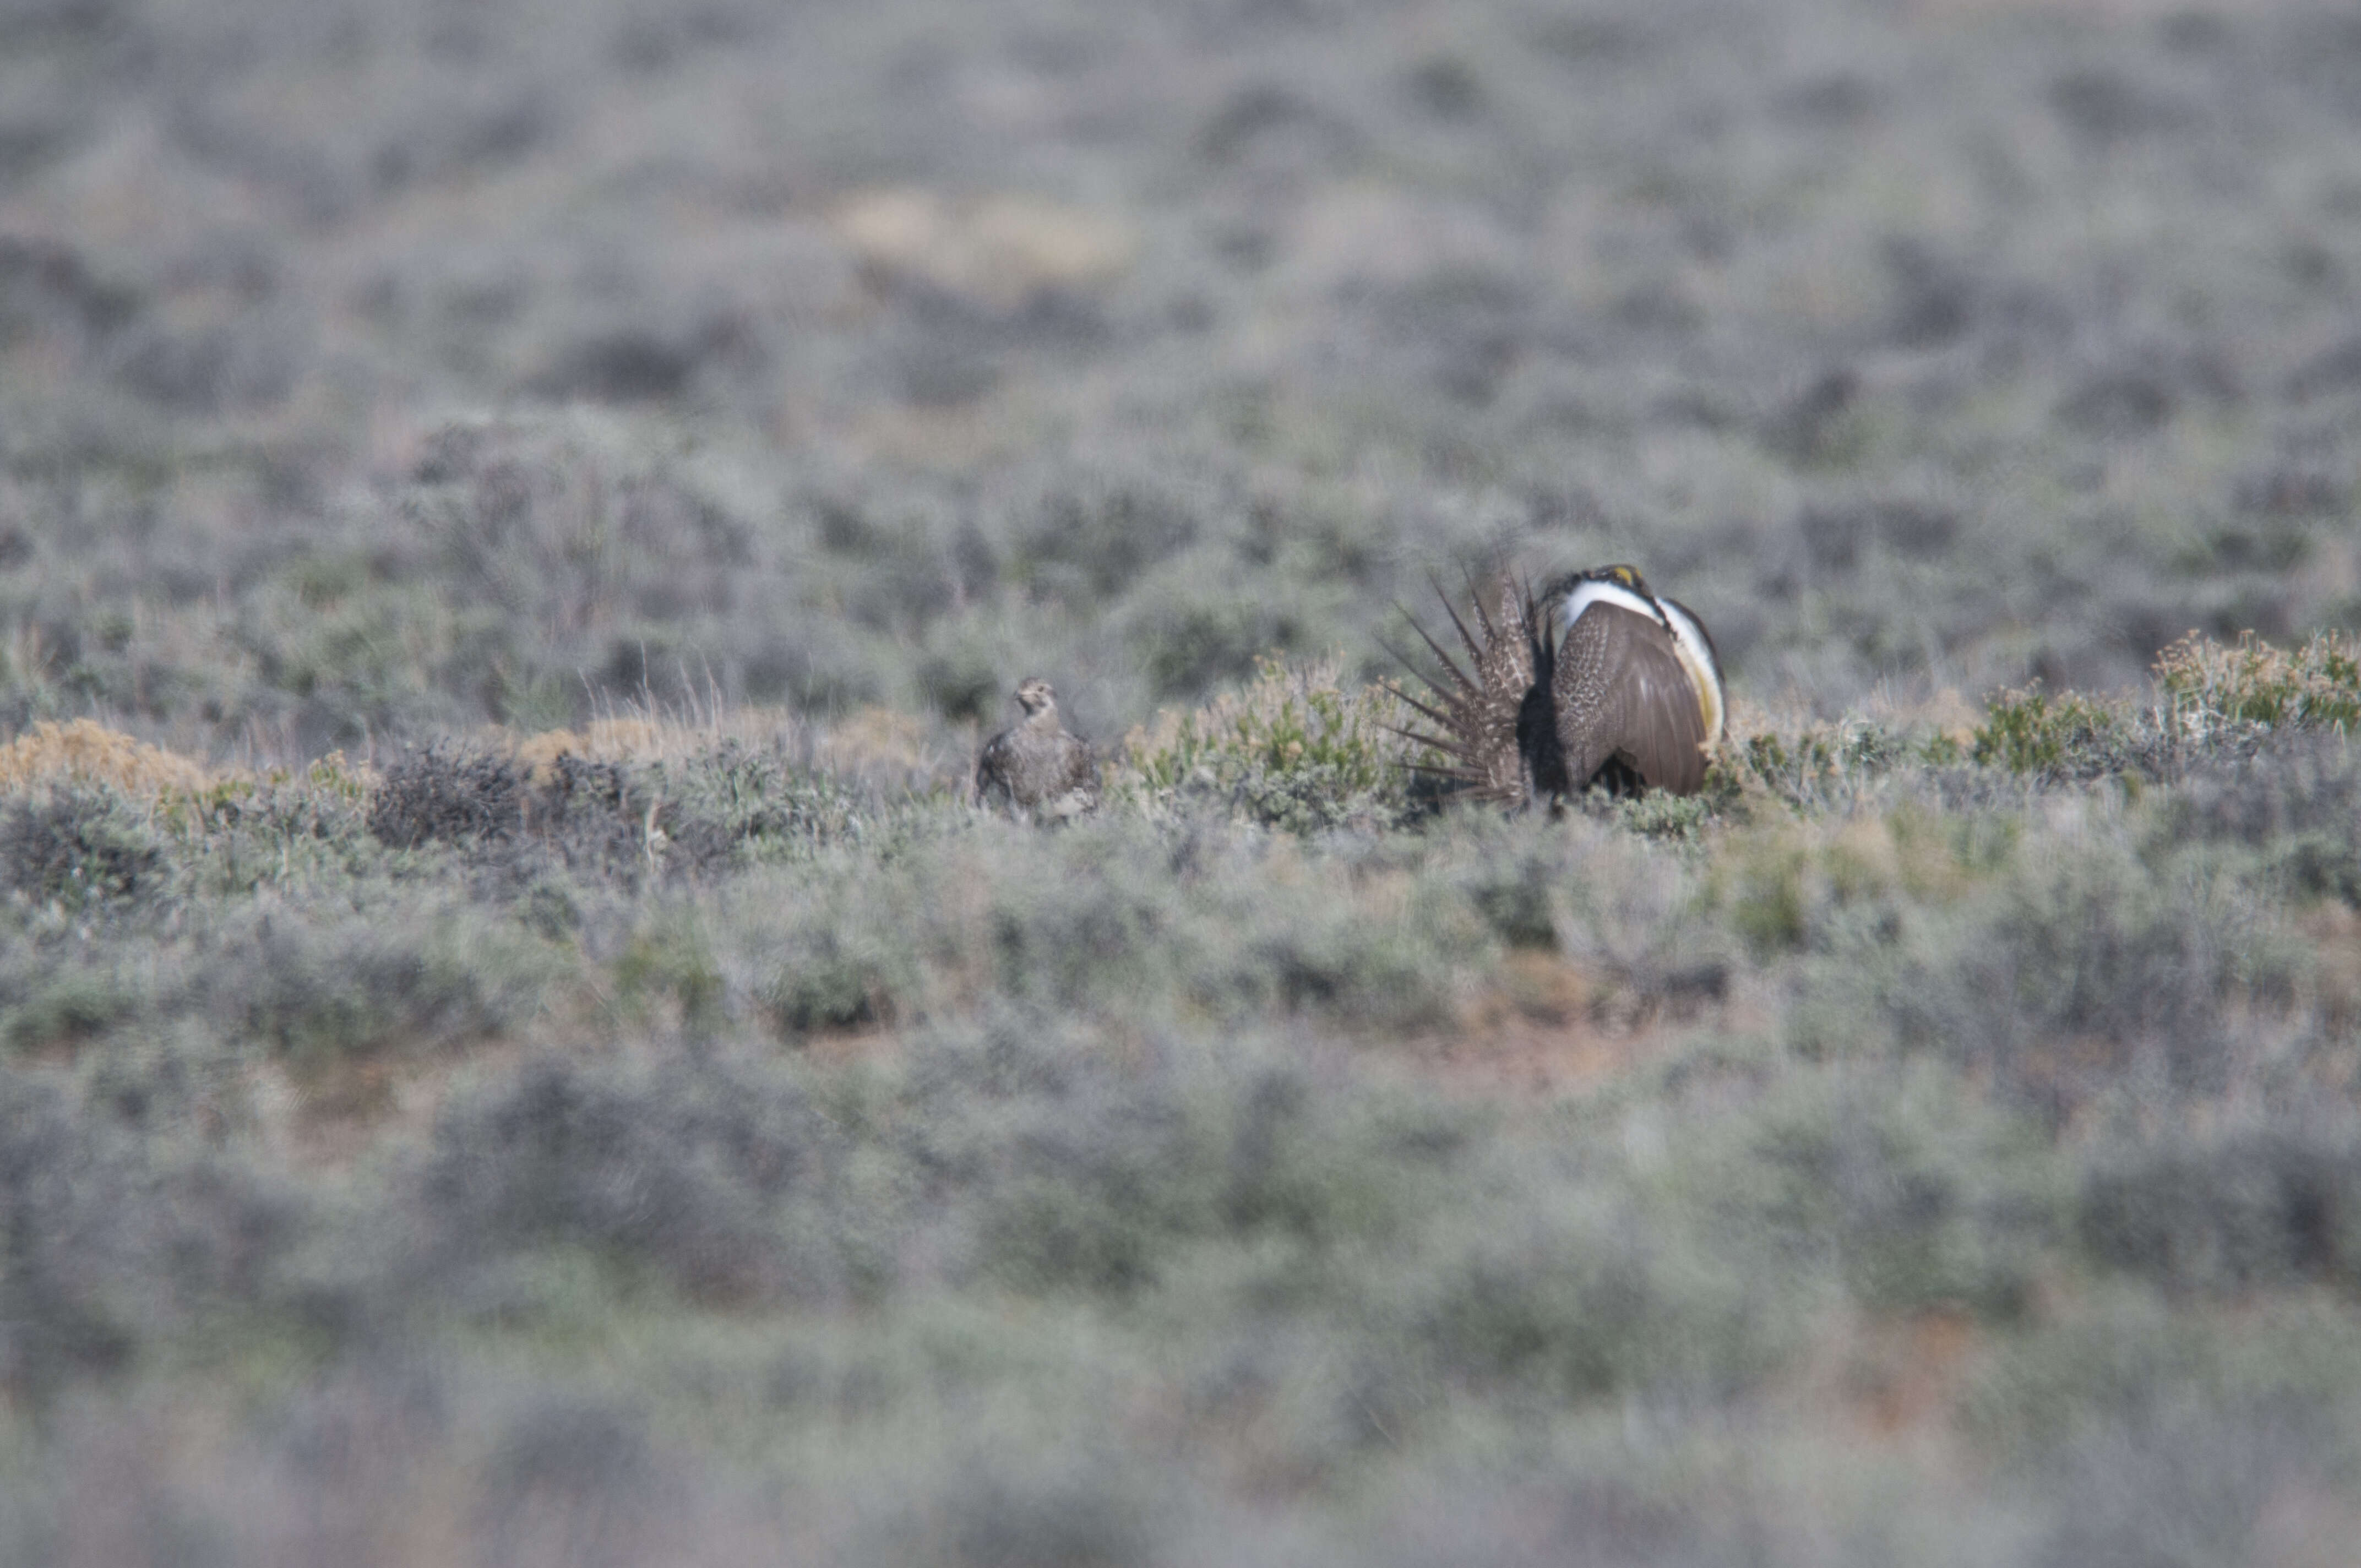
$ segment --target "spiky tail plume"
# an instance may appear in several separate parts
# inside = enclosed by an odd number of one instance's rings
[[[1490,581],[1499,614],[1486,605],[1487,594],[1468,585],[1475,631],[1437,582],[1433,585],[1466,655],[1464,665],[1407,609],[1404,616],[1443,668],[1441,676],[1431,676],[1398,650],[1389,650],[1426,686],[1431,701],[1402,694],[1402,700],[1432,723],[1433,729],[1400,728],[1397,731],[1444,761],[1408,764],[1437,781],[1455,798],[1521,805],[1529,797],[1526,770],[1518,744],[1517,714],[1533,678],[1537,614],[1529,587],[1501,573]]]

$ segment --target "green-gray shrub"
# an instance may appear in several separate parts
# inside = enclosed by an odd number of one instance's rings
[[[0,801],[0,877],[8,891],[37,905],[54,905],[70,914],[100,913],[157,892],[169,878],[170,864],[161,835],[134,805],[101,784],[59,784]]]
[[[2285,1113],[2248,1126],[2145,1140],[2101,1152],[2082,1179],[2078,1224],[2084,1247],[2096,1260],[2172,1290],[2231,1298],[2317,1283],[2349,1292],[2361,1291],[2361,1127],[2348,1118]]]
[[[2023,855],[2006,875],[1948,906],[1889,912],[1881,919],[1851,927],[1825,966],[1795,1025],[1811,1049],[1839,1053],[1886,1035],[1906,1050],[1927,1050],[1990,1079],[2009,1096],[2061,1115],[2107,1094],[2215,1094],[2253,1069],[2242,1054],[2241,1015],[2248,1003],[2266,1009],[2284,1003],[2293,974],[2290,958],[2254,919],[2251,892],[2201,853],[2165,856],[2152,866],[2114,847],[2055,847],[2038,861]]]
[[[848,1288],[846,1255],[831,1222],[840,1142],[794,1080],[775,1069],[679,1058],[663,1064],[595,1063],[550,1055],[533,1060],[506,1080],[454,1106],[438,1123],[419,1197],[454,1262],[489,1266],[554,1249],[578,1248],[624,1271],[647,1270],[686,1295],[719,1300],[829,1300]]]
[[[418,1057],[502,1033],[530,1016],[560,959],[524,932],[467,910],[442,907],[431,901],[304,919],[259,913],[225,931],[226,952],[190,984],[222,1026],[301,1069],[317,1069],[383,1057]]]

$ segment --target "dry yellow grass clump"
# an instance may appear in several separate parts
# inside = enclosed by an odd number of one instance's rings
[[[203,764],[83,718],[62,723],[43,720],[0,750],[0,791],[16,792],[61,781],[105,784],[128,795],[150,797],[202,791],[216,782],[214,774]]]
[[[696,749],[702,733],[685,726],[633,716],[594,720],[580,730],[558,729],[532,734],[513,742],[513,758],[537,776],[559,757],[569,754],[585,761],[626,761],[653,760],[685,754]]]
[[[857,710],[818,734],[811,753],[817,766],[839,777],[882,784],[922,787],[927,781],[944,777],[947,761],[929,741],[925,726],[915,717],[873,705]],[[963,783],[964,767],[954,777]]]
[[[569,729],[548,730],[517,739],[510,732],[493,730],[494,744],[538,776],[562,754],[590,762],[642,762],[675,761],[701,754],[730,740],[750,744],[772,744],[798,731],[797,720],[780,709],[745,708],[708,717],[675,718],[657,713],[624,712],[593,719],[577,730]]]
[[[577,729],[555,729],[520,738],[500,729],[489,732],[489,742],[541,779],[558,757],[570,754],[582,761],[644,763],[678,762],[703,756],[732,742],[753,749],[784,751],[837,777],[918,788],[949,779],[947,762],[918,718],[879,707],[865,707],[828,725],[812,724],[777,707],[703,710],[678,718],[660,712],[628,712],[598,718]]]
[[[1016,194],[996,194],[959,201],[919,188],[870,190],[848,200],[834,213],[834,227],[865,266],[888,273],[913,277],[1004,311],[1018,308],[1038,291],[1096,289],[1121,279],[1135,263],[1138,241],[1130,225],[1114,214]]]

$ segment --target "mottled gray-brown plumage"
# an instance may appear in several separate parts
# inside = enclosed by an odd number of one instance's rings
[[[1445,682],[1432,682],[1438,704],[1411,703],[1443,729],[1412,736],[1447,759],[1436,772],[1470,797],[1516,802],[1562,797],[1596,785],[1620,795],[1648,788],[1691,795],[1702,787],[1709,757],[1723,737],[1727,703],[1718,656],[1701,622],[1683,606],[1653,594],[1633,567],[1615,566],[1568,576],[1537,597],[1505,598],[1499,624],[1477,602],[1481,642],[1445,603],[1470,656],[1473,674],[1463,671],[1430,637],[1427,643],[1445,663]]]
[[[1096,808],[1099,799],[1098,764],[1088,742],[1064,729],[1058,712],[1054,689],[1038,676],[1020,682],[1014,699],[1026,715],[1022,722],[988,740],[979,757],[975,776],[977,800],[1024,819],[1070,819]]]
[[[1437,592],[1467,657],[1466,669],[1415,620],[1411,624],[1443,664],[1444,679],[1427,681],[1433,703],[1403,695],[1405,702],[1443,729],[1442,736],[1403,729],[1405,735],[1434,749],[1449,761],[1424,770],[1444,779],[1461,798],[1516,805],[1527,798],[1526,768],[1517,742],[1517,718],[1525,692],[1532,682],[1532,638],[1530,595],[1502,575],[1492,583],[1498,620],[1480,591],[1470,597],[1480,639],[1437,587]]]

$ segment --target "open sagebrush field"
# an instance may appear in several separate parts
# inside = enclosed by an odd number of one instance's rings
[[[0,0],[0,1561],[37,1563],[877,1563],[2345,1564],[2361,1530],[2361,27],[2327,5],[1908,3],[752,0]],[[1506,817],[1421,795],[1386,729],[1401,600],[1504,558],[1538,570],[1630,559],[1715,628],[1741,721],[1706,795]],[[1112,754],[1105,808],[1058,832],[980,817],[957,797],[973,747],[1032,673]]]

